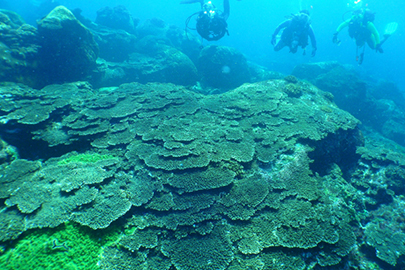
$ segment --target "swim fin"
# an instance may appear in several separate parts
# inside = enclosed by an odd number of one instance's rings
[[[390,22],[392,23],[387,24],[384,33],[384,39],[380,42],[379,47],[381,47],[387,40],[390,36],[396,32],[398,25],[398,23],[394,22]]]
[[[396,32],[398,25],[398,23],[394,22],[390,22],[392,23],[387,24],[385,29],[384,36],[384,37],[389,36],[390,36],[394,33]]]

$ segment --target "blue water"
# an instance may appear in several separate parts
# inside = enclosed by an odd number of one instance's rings
[[[344,64],[351,64],[357,66],[355,59],[355,45],[348,35],[345,28],[338,37],[342,40],[341,46],[337,46],[330,41],[337,26],[342,22],[342,15],[347,11],[357,7],[367,7],[376,12],[376,18],[374,23],[382,36],[386,24],[394,21],[399,23],[397,32],[383,45],[384,53],[379,55],[367,47],[363,65],[357,67],[360,72],[370,75],[376,79],[386,79],[396,82],[401,89],[405,91],[405,69],[404,65],[405,53],[405,37],[404,33],[405,21],[405,4],[401,1],[383,1],[379,0],[361,1],[356,5],[353,0],[349,1],[338,0],[332,1],[317,0],[309,1],[243,0],[239,1],[230,0],[231,12],[228,22],[230,35],[219,41],[210,43],[234,47],[246,55],[248,59],[274,70],[289,73],[296,64],[306,62],[314,62],[336,60]],[[199,10],[199,4],[180,5],[178,0],[118,0],[114,1],[102,0],[61,0],[56,1],[70,9],[81,8],[85,17],[94,20],[98,9],[107,6],[125,5],[134,16],[139,18],[143,21],[155,17],[161,18],[168,23],[183,27],[186,19],[190,14]],[[311,9],[312,24],[318,43],[318,50],[315,58],[311,58],[308,54],[302,57],[302,52],[293,55],[289,53],[287,47],[279,52],[274,52],[270,43],[271,35],[277,25],[284,20],[287,15],[298,12],[302,8]],[[16,11],[30,23],[35,25],[35,20],[45,15],[45,11],[34,12],[32,6],[39,6],[42,1],[16,0],[0,0],[0,8],[6,8]],[[222,8],[222,0],[213,0],[217,7]]]

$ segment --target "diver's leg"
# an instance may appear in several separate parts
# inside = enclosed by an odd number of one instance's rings
[[[375,35],[371,35],[367,40],[367,43],[370,48],[374,50],[375,48],[376,50],[376,40],[374,36]]]
[[[364,44],[362,51],[360,55],[359,62],[358,60],[359,65],[361,65],[364,59],[365,47],[366,47]]]

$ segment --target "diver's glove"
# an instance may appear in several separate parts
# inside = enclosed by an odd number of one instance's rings
[[[341,41],[338,39],[338,34],[340,33],[336,32],[333,34],[332,42],[338,45],[339,45]]]
[[[274,47],[276,44],[276,35],[272,35],[271,43]]]
[[[316,54],[317,48],[313,48],[312,50],[311,57],[314,57]]]
[[[381,46],[381,44],[377,44],[379,45],[376,45],[376,52],[383,53],[384,52]]]

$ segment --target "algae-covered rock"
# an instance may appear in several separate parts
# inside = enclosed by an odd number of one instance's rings
[[[39,80],[36,70],[39,62],[40,61],[38,51],[40,47],[36,28],[25,23],[23,19],[17,14],[11,11],[5,10],[0,10],[0,81],[11,81],[23,83],[35,87],[44,85]]]
[[[395,84],[391,82],[384,81],[376,83],[371,80],[367,80],[352,67],[339,64],[336,62],[320,62],[322,63],[301,64],[294,68],[292,74],[297,77],[308,80],[322,90],[333,94],[334,100],[339,107],[347,111],[360,120],[366,126],[372,128],[392,140],[402,145],[405,145],[404,121],[405,117],[405,113],[404,109],[405,99],[403,95]],[[290,85],[289,89],[295,90]]]
[[[145,38],[149,39],[152,38],[157,42],[154,44],[150,44],[154,47],[156,44],[165,44],[173,47],[180,51],[189,57],[196,66],[198,62],[199,54],[201,50],[201,42],[198,37],[195,36],[190,33],[185,31],[183,27],[168,24],[161,19],[157,18],[153,18],[147,20],[137,28],[138,37],[142,40]]]
[[[120,29],[113,29],[105,27],[99,25],[90,29],[99,48],[99,57],[107,61],[116,62],[122,62],[128,59],[129,55],[134,52],[135,44],[137,39],[135,35]]]
[[[302,79],[306,79],[310,80],[315,79],[320,75],[327,73],[336,67],[340,66],[339,62],[334,61],[330,61],[332,62],[328,62],[308,63],[299,65],[293,68],[292,75]]]
[[[96,23],[102,25],[115,29],[120,29],[124,30],[129,33],[134,33],[139,20],[132,17],[132,16],[126,7],[122,6],[117,6],[113,8],[105,7],[97,11]]]
[[[298,78],[307,79],[324,91],[328,91],[334,95],[335,101],[339,107],[350,112],[357,117],[361,116],[361,110],[365,110],[367,100],[366,97],[367,87],[366,85],[353,70],[336,62],[319,62],[321,63],[302,64],[295,67],[291,75],[297,76]]]
[[[40,52],[41,58],[41,63],[43,70],[47,75],[44,79],[49,83],[54,83],[84,79],[95,66],[96,61],[98,54],[98,47],[90,31],[77,20],[70,10],[62,6],[58,6],[53,10],[44,18],[38,22],[38,30],[41,42],[41,48]]]
[[[249,67],[245,58],[241,53],[232,48],[221,46],[216,46],[212,45],[204,48],[200,53],[198,61],[198,70],[202,75],[202,79],[204,83],[211,87],[218,88],[228,89],[237,87],[246,82],[250,81]]]
[[[197,79],[197,69],[191,60],[182,52],[170,46],[157,44],[152,47],[158,47],[154,51],[151,46],[147,46],[147,51],[155,53],[152,55],[137,53],[133,53],[129,55],[129,59],[123,63],[113,63],[100,60],[97,61],[97,69],[93,83],[100,87],[112,86],[135,81],[143,83],[152,82],[172,83],[182,85],[194,85]]]

